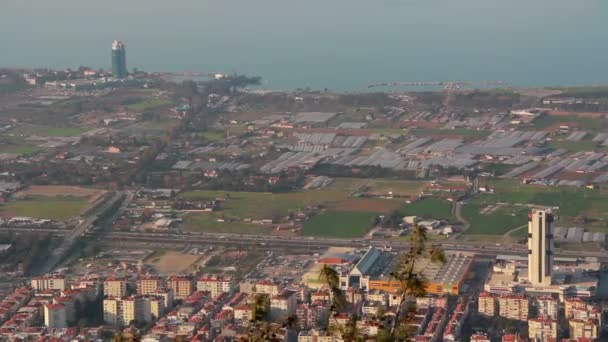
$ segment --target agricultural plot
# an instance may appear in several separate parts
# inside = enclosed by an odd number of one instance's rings
[[[328,211],[315,216],[305,223],[302,233],[306,236],[333,237],[334,238],[359,238],[366,234],[372,226],[377,213],[361,212],[333,211]]]
[[[87,128],[75,127],[53,127],[49,126],[29,125],[25,125],[17,128],[14,131],[15,134],[28,135],[33,135],[49,137],[70,137],[77,136],[87,131]]]
[[[309,205],[321,205],[330,206],[340,201],[347,199],[349,194],[343,191],[323,190],[301,191],[303,192],[281,193],[236,192],[214,191],[194,191],[181,194],[180,197],[187,198],[216,198],[221,197],[225,199],[222,212],[226,217],[260,219],[264,219],[286,215],[290,212],[306,208]]]
[[[221,215],[214,213],[191,213],[186,216],[182,228],[187,231],[200,232],[215,233],[238,234],[268,234],[270,228],[259,225],[242,222],[219,222],[218,219]]]
[[[65,221],[82,213],[89,205],[88,201],[83,201],[82,198],[74,196],[29,196],[20,200],[10,202],[0,207],[0,216],[7,217],[13,217],[17,216],[26,217],[30,217],[38,219],[49,219],[59,221]]]
[[[519,207],[511,206],[486,206],[475,203],[469,203],[464,206],[462,214],[465,219],[470,223],[470,227],[464,234],[481,235],[502,235],[516,228],[527,225],[527,216],[529,209],[523,206]]]
[[[449,221],[454,220],[452,213],[452,203],[448,201],[434,198],[423,198],[423,199],[401,206],[400,213],[405,216],[413,216],[413,215],[428,219],[448,220]]]
[[[153,109],[160,107],[167,106],[171,104],[171,100],[160,98],[149,98],[127,106],[128,109],[137,112],[141,112]]]

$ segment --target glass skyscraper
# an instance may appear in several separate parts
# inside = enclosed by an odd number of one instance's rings
[[[114,40],[112,44],[112,74],[114,78],[123,78],[127,76],[126,56],[126,52],[124,44],[118,40]]]

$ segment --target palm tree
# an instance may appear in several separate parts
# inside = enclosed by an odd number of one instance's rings
[[[392,278],[399,282],[398,294],[400,295],[400,299],[396,314],[390,330],[390,337],[394,339],[397,334],[397,330],[406,331],[408,327],[399,327],[401,320],[403,308],[409,298],[418,298],[426,295],[427,280],[423,276],[422,271],[418,269],[417,265],[420,260],[427,259],[434,263],[445,263],[446,259],[444,251],[436,246],[427,247],[428,240],[425,229],[415,224],[410,235],[410,244],[409,249],[405,254],[401,255],[395,269],[391,274]],[[415,308],[409,308],[404,320],[407,324]]]

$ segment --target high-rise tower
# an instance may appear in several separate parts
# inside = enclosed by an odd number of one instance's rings
[[[118,78],[123,78],[127,76],[126,57],[126,52],[124,44],[118,40],[114,40],[112,44],[112,73],[113,77]]]
[[[553,264],[553,252],[554,248],[553,233],[553,213],[546,209],[532,211],[529,215],[528,232],[528,280],[534,285],[551,285],[551,279]]]

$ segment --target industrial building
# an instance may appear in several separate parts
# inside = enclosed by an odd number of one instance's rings
[[[350,271],[343,273],[340,279],[342,288],[346,289],[350,287],[368,290],[375,290],[395,292],[399,287],[399,283],[391,278],[390,274],[394,270],[397,260],[397,256],[395,253],[383,251],[374,247],[370,248]],[[430,259],[422,259],[418,261],[416,266],[417,272],[421,272],[423,276],[427,281],[426,289],[428,293],[439,295],[449,294],[454,295],[458,295],[462,285],[473,261],[474,255],[470,253],[454,253],[446,252],[447,256],[447,262],[443,264],[432,263]]]

